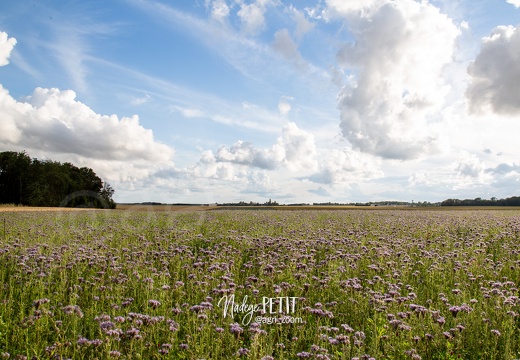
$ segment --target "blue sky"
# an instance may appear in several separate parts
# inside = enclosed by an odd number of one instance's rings
[[[156,201],[201,203],[276,200],[281,203],[374,201],[387,200],[441,201],[448,198],[503,197],[520,195],[520,85],[520,0],[425,1],[403,0],[323,0],[290,2],[279,0],[217,0],[177,1],[119,0],[107,2],[63,1],[5,1],[0,17],[0,151],[26,151],[33,157],[63,161],[90,167],[116,189],[116,202]]]

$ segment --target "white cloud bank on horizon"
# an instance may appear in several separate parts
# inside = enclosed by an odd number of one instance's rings
[[[424,154],[436,152],[436,135],[428,121],[439,112],[450,89],[442,74],[443,67],[451,62],[455,43],[460,31],[447,16],[440,13],[439,9],[429,3],[406,0],[395,2],[386,0],[350,1],[329,0],[328,5],[332,15],[344,19],[355,38],[355,43],[346,43],[336,56],[340,67],[352,72],[351,83],[343,87],[338,96],[342,133],[354,146],[364,152],[391,159],[412,159]]]

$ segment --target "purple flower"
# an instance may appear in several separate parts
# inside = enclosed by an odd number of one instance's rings
[[[230,332],[234,334],[239,334],[243,332],[243,328],[237,323],[232,323],[234,324],[230,324]]]
[[[238,354],[239,356],[246,355],[250,352],[250,350],[246,348],[241,348],[238,350]]]
[[[299,352],[301,353],[297,353],[296,356],[300,358],[308,358],[312,357],[312,354],[307,352]]]
[[[161,304],[161,302],[160,301],[151,299],[151,300],[148,301],[148,305],[154,309],[158,308]]]
[[[50,302],[50,300],[46,298],[41,298],[43,299],[34,300],[32,305],[37,309],[41,306],[39,305],[45,304]]]

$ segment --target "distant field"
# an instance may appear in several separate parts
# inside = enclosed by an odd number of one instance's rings
[[[216,206],[200,206],[178,205],[143,205],[139,204],[135,205],[125,204],[119,204],[116,206],[116,210],[131,211],[191,211],[204,211],[211,210],[216,208]]]

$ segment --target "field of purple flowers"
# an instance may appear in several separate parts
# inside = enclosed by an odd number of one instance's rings
[[[0,358],[23,359],[161,359],[306,359],[520,359],[520,302],[518,284],[520,277],[520,212],[515,210],[441,211],[414,210],[338,211],[222,211],[203,212],[146,212],[112,211],[56,213],[46,212],[1,213],[0,235]],[[298,319],[302,322],[276,324],[259,321],[259,316],[280,319]]]

